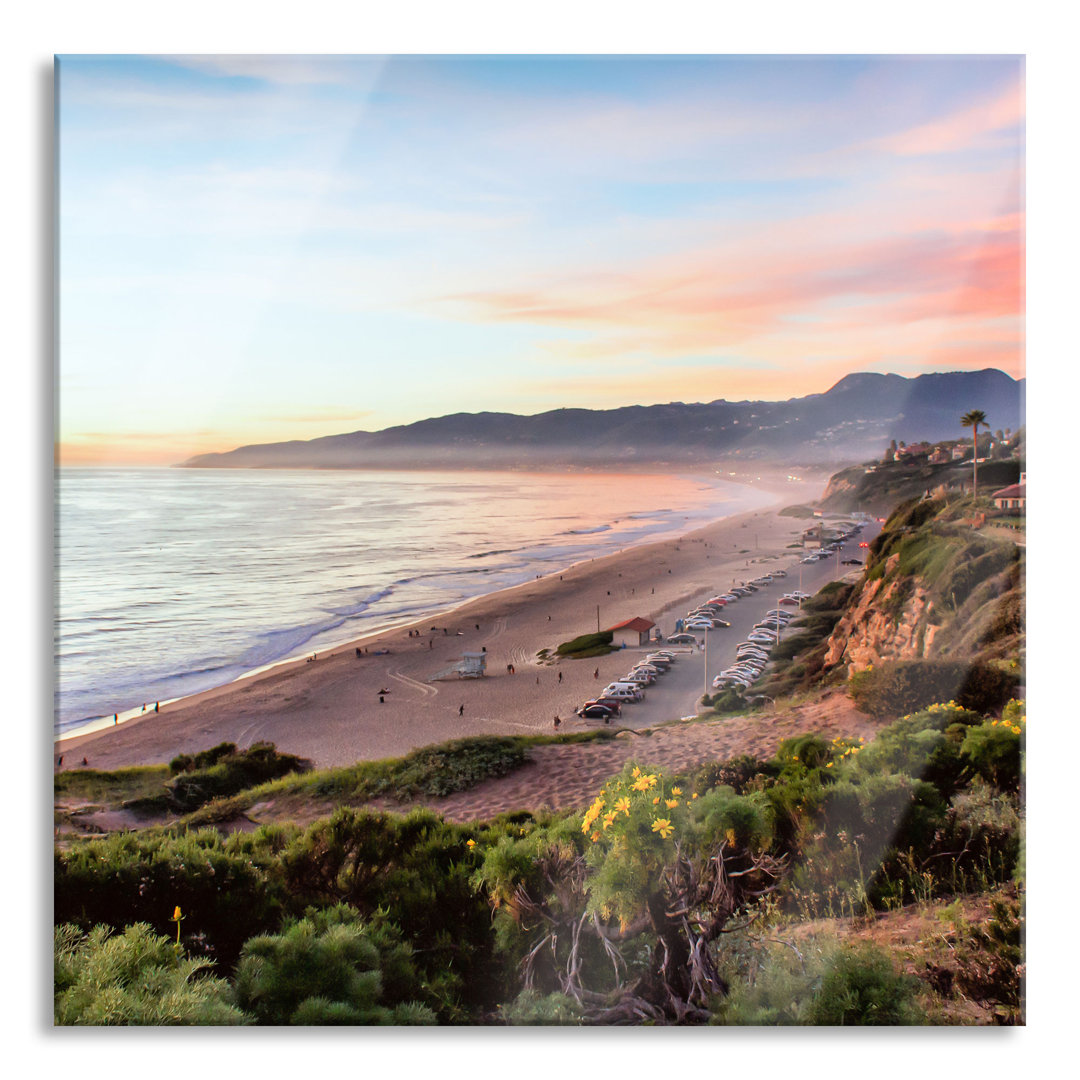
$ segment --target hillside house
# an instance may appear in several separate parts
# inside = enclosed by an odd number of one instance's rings
[[[929,454],[934,448],[930,443],[923,442],[912,444],[899,447],[894,457],[897,461],[910,457]]]
[[[642,617],[634,617],[607,629],[612,633],[612,644],[619,647],[635,647],[647,645],[650,637],[650,633],[656,624],[651,621]]]
[[[992,497],[996,507],[1000,509],[1026,511],[1026,473],[1021,473],[1020,482],[994,492]]]

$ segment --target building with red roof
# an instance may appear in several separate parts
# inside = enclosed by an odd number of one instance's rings
[[[656,624],[651,621],[641,617],[635,617],[606,629],[613,634],[612,643],[617,646],[623,647],[630,646],[642,646],[648,644],[651,631]]]

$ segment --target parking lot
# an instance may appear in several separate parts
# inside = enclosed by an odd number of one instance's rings
[[[646,688],[645,701],[624,704],[618,724],[627,728],[644,728],[685,715],[694,715],[699,711],[702,694],[713,694],[712,679],[735,661],[736,647],[785,593],[799,590],[812,595],[829,582],[859,568],[843,565],[843,560],[853,558],[865,559],[866,552],[858,544],[872,541],[882,527],[875,521],[867,523],[861,532],[845,542],[838,554],[825,560],[804,565],[799,561],[809,550],[792,551],[792,559],[752,564],[745,572],[747,581],[778,569],[786,570],[787,576],[762,587],[758,591],[727,604],[720,617],[731,623],[731,627],[695,632],[698,646],[661,645],[676,652],[677,658],[671,669]],[[727,589],[729,582],[714,582],[686,603],[662,612],[657,623],[665,638],[674,633],[676,620],[685,617],[688,611]],[[609,658],[603,669],[605,678],[611,670],[611,660],[619,659],[619,668],[609,679],[623,674],[656,648],[655,644],[647,647],[625,649]],[[783,632],[782,637],[799,632],[792,628]]]

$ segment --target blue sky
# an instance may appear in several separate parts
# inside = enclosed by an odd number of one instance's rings
[[[172,462],[206,449],[388,426],[460,410],[542,411],[549,408],[755,397],[776,399],[823,390],[851,370],[922,372],[998,366],[1019,377],[1023,362],[1023,63],[1019,57],[63,57],[58,68],[60,231],[60,457],[67,462]]]

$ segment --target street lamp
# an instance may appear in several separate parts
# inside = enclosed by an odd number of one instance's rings
[[[709,672],[708,665],[708,650],[707,646],[708,640],[708,631],[704,632],[704,644],[703,648],[704,654],[704,688],[703,697],[707,697],[710,689],[708,676]]]

